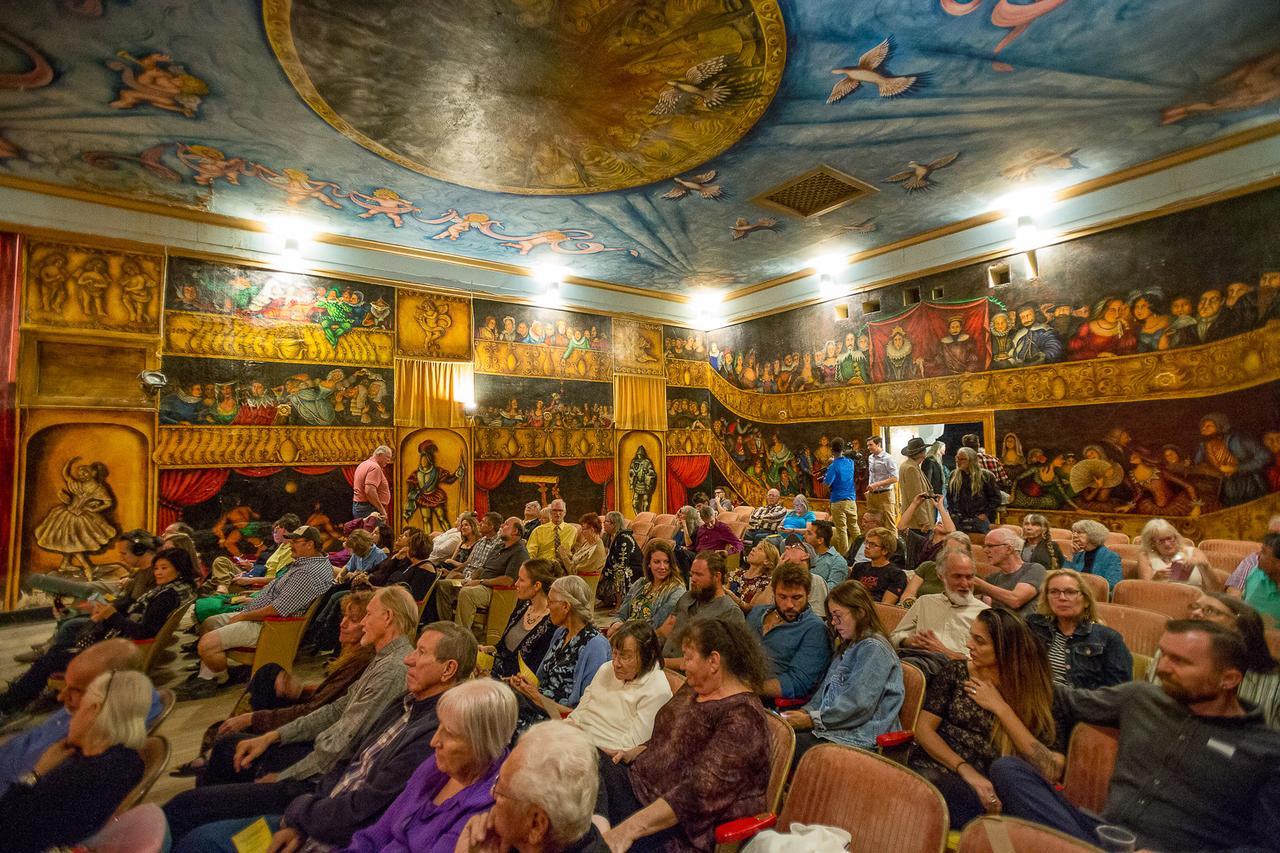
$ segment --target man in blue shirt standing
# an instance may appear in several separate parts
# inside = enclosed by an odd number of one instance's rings
[[[830,447],[833,456],[822,481],[830,487],[830,505],[829,512],[834,531],[832,546],[840,555],[846,554],[852,541],[861,534],[857,518],[857,509],[855,500],[854,463],[844,455],[844,441],[837,437],[831,441]]]

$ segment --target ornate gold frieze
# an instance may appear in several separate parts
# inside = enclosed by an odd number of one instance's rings
[[[711,431],[706,429],[678,429],[666,431],[666,446],[668,455],[707,455],[713,453],[713,449],[717,444]]]
[[[473,343],[476,372],[525,377],[541,377],[580,380],[610,381],[612,377],[612,362],[609,353],[595,350],[578,350],[570,353],[563,349],[541,345],[477,340]]]
[[[152,335],[158,330],[164,265],[161,256],[72,244],[30,241],[26,248],[23,325],[64,330],[70,328]]]
[[[291,427],[287,428],[214,426],[210,427],[160,427],[156,441],[155,462],[162,467],[213,467],[217,466],[355,464],[367,459],[379,445],[393,446],[395,442],[395,430],[391,428],[321,428]]]
[[[597,458],[613,458],[615,445],[615,432],[610,429],[558,429],[496,428],[477,428],[473,430],[475,458],[481,460]]]
[[[885,418],[928,411],[939,414],[977,409],[1004,410],[1183,398],[1222,393],[1280,379],[1280,322],[1274,321],[1263,328],[1213,344],[1152,353],[899,382],[831,388],[788,394],[763,394],[734,387],[705,363],[667,359],[668,384],[709,388],[721,404],[737,415],[759,422],[819,421],[835,418]]]
[[[382,330],[354,329],[340,336],[336,348],[326,339],[321,327],[315,324],[261,323],[245,318],[193,312],[168,311],[165,317],[165,351],[170,354],[300,362],[313,362],[367,366],[391,366],[395,348],[395,332]]]

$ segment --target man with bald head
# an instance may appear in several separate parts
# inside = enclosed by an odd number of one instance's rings
[[[141,653],[130,640],[114,637],[89,647],[72,658],[65,672],[65,685],[57,697],[63,706],[33,728],[17,734],[0,745],[0,794],[21,777],[30,773],[43,753],[50,747],[66,737],[71,717],[78,708],[85,691],[96,677],[105,672],[140,669]],[[148,716],[148,725],[162,712],[160,698],[153,693],[152,703]]]
[[[488,606],[492,596],[491,589],[496,585],[513,585],[519,569],[530,557],[522,536],[523,528],[522,520],[514,516],[506,519],[497,530],[501,546],[487,558],[477,573],[463,583],[463,588],[459,591],[455,617],[457,623],[469,629],[479,608]]]

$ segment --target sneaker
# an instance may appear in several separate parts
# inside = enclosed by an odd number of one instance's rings
[[[13,661],[20,663],[31,663],[43,656],[44,652],[43,648],[34,648],[30,651],[21,653],[14,656]]]
[[[174,691],[177,701],[185,701],[210,698],[216,695],[221,685],[216,680],[199,678],[198,676],[178,686]]]

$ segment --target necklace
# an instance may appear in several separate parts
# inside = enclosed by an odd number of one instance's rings
[[[536,625],[542,618],[545,614],[545,611],[541,612],[535,612],[532,607],[525,612],[522,620],[524,628],[530,629]]]

